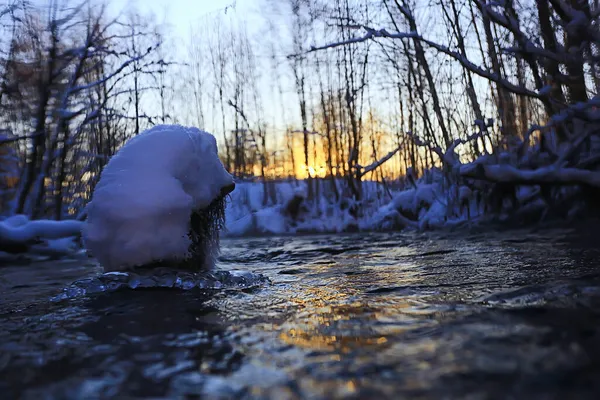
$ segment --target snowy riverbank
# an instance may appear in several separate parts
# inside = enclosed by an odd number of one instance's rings
[[[354,231],[372,231],[414,229],[423,230],[449,227],[484,221],[489,217],[481,200],[482,194],[466,186],[447,185],[441,173],[435,171],[427,176],[418,180],[412,185],[408,184],[402,188],[384,185],[376,182],[363,182],[363,199],[360,205],[354,204],[344,197],[337,201],[331,189],[331,181],[319,180],[319,196],[312,201],[307,200],[307,181],[282,181],[270,183],[269,194],[265,205],[264,185],[258,182],[238,182],[236,189],[230,196],[226,210],[226,236],[270,235],[304,233],[334,233]],[[534,189],[524,188],[517,192],[517,201],[525,203],[532,197]],[[534,201],[531,208],[543,207]],[[343,187],[340,180],[338,187]]]
[[[465,186],[447,186],[440,172],[435,172],[401,188],[399,184],[385,186],[381,183],[368,181],[363,182],[363,200],[359,206],[340,196],[340,200],[335,199],[330,180],[319,180],[319,196],[313,201],[307,200],[307,180],[291,180],[270,182],[265,204],[264,185],[259,182],[238,182],[234,191],[229,195],[226,205],[226,228],[222,236],[229,237],[260,236],[317,233],[337,233],[359,231],[383,231],[409,229],[429,230],[482,223],[489,220],[491,216],[484,208],[480,193]],[[82,222],[72,220],[60,221],[42,220],[30,221],[26,216],[16,215],[0,221],[0,253],[27,253],[43,256],[57,256],[71,254],[81,249],[81,234]],[[517,192],[517,200],[534,210],[541,210],[545,206],[536,195],[536,189],[524,187]],[[344,182],[337,181],[340,193]]]

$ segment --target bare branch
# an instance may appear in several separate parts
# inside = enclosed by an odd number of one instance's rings
[[[40,133],[36,133],[38,134],[34,134],[22,136],[11,137],[5,138],[7,137],[0,138],[0,145],[17,142],[23,140],[31,139],[43,135]]]
[[[365,42],[379,38],[396,39],[411,39],[418,40],[443,53],[451,57],[460,63],[463,67],[476,74],[500,85],[513,93],[539,99],[548,96],[544,93],[540,93],[514,84],[478,66],[468,59],[459,53],[423,37],[415,32],[397,32],[391,33],[384,29],[377,30],[366,26],[361,27],[368,32],[363,36],[350,39],[346,41],[336,42],[321,46],[314,46],[307,52],[312,52],[332,48],[343,46],[350,44]]]

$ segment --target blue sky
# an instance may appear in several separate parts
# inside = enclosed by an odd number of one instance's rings
[[[235,7],[235,12],[239,14],[250,10],[257,0],[109,0],[110,7],[113,12],[118,12],[132,6],[140,10],[142,13],[151,12],[155,14],[158,22],[164,22],[171,26],[174,34],[182,38],[188,36],[190,26],[201,18],[206,16],[214,12],[222,12],[228,7]]]
[[[262,99],[267,105],[263,111],[266,119],[270,123],[281,124],[280,107],[268,106],[272,97],[271,88],[267,83],[273,81],[271,76],[263,71],[270,71],[270,60],[264,54],[266,24],[262,21],[267,11],[272,9],[268,0],[107,0],[109,7],[109,13],[113,15],[133,9],[144,15],[153,14],[155,22],[164,26],[166,35],[164,45],[168,50],[170,57],[180,61],[185,61],[190,50],[191,32],[193,28],[201,28],[203,23],[224,14],[227,7],[227,16],[224,21],[235,24],[240,23],[244,24],[252,41],[255,45],[253,49],[260,73],[258,84],[258,90]],[[207,114],[205,124],[202,128],[212,131],[220,127],[220,121],[218,126],[214,126],[209,111],[205,110]],[[184,108],[193,106],[189,104],[182,104],[183,108],[176,108],[179,113],[176,117],[185,118],[188,113]],[[145,106],[152,107],[153,96],[145,96],[148,102]],[[180,120],[178,122],[187,123],[197,122],[194,120]],[[294,108],[288,114],[288,118],[295,116]],[[279,1],[285,4],[285,0],[276,0],[275,4]],[[289,86],[290,82],[284,82]],[[259,44],[254,43],[258,40]]]
[[[169,16],[172,21],[185,21],[189,22],[195,18],[205,15],[213,11],[219,10],[232,5],[238,6],[249,1],[247,0],[239,0],[237,1],[231,0],[148,0],[111,0],[110,3],[117,8],[125,8],[129,5],[133,5],[142,10],[152,10],[158,13],[161,13],[166,10]]]

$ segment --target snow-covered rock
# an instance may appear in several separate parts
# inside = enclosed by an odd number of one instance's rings
[[[234,186],[233,178],[226,170],[218,157],[216,140],[213,135],[198,129],[173,125],[160,125],[152,128],[129,140],[105,166],[87,209],[87,221],[82,232],[85,245],[107,271],[119,270],[165,260],[178,261],[188,258],[191,241],[189,237],[191,212],[205,209],[214,201],[231,191]]]

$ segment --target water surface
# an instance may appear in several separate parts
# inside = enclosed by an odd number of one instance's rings
[[[222,271],[241,270],[265,276],[247,274],[240,282],[224,272],[215,276],[219,284],[185,289],[166,287],[67,292],[73,281],[96,282],[101,271],[94,261],[81,255],[73,259],[0,267],[0,392],[3,398],[48,399],[115,398],[250,398],[255,399],[342,398],[597,398],[600,388],[600,292],[599,249],[594,235],[569,230],[521,231],[502,232],[414,234],[390,233],[224,240],[220,267]]]

